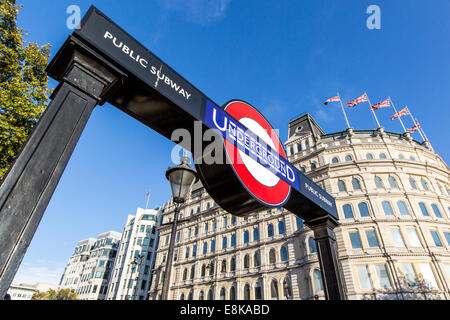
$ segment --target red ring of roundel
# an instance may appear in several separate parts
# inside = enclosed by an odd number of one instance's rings
[[[287,199],[290,193],[290,185],[281,179],[279,181],[275,186],[269,187],[262,184],[256,179],[253,176],[244,164],[240,155],[233,143],[225,140],[225,145],[227,152],[227,154],[232,163],[232,166],[241,182],[252,195],[260,201],[269,206],[278,206],[283,204]],[[233,101],[228,103],[224,110],[238,121],[242,118],[248,117],[254,120],[264,128],[271,138],[280,156],[286,159],[286,155],[279,139],[276,134],[271,135],[272,128],[265,118],[254,108],[250,105],[241,101]],[[231,155],[235,154],[235,159],[231,159]]]

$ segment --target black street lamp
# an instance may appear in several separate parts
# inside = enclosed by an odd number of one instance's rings
[[[170,239],[169,247],[163,281],[162,298],[163,300],[167,300],[173,256],[174,245],[179,211],[180,211],[180,207],[185,201],[189,191],[193,184],[198,181],[198,179],[196,171],[188,165],[189,159],[185,153],[181,160],[181,164],[170,168],[170,166],[166,172],[166,178],[170,181],[171,186],[173,201],[175,204],[175,208]]]

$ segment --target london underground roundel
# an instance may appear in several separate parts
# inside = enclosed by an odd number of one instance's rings
[[[226,139],[224,142],[226,153],[233,169],[240,181],[250,194],[264,205],[273,207],[277,206],[281,206],[288,200],[291,190],[291,186],[286,182],[281,179],[270,170],[259,163],[255,159],[251,157],[233,143]],[[286,160],[286,155],[278,136],[265,118],[253,107],[247,103],[235,100],[230,102],[224,107],[224,111],[230,115],[255,134],[259,139]]]

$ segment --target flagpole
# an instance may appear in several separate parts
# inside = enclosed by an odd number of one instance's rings
[[[390,97],[390,95],[388,98],[394,110],[395,114],[397,114],[397,111],[394,104],[393,103],[393,102]],[[397,116],[397,117],[399,120],[404,130],[404,132],[408,132],[407,131],[401,119],[401,116]]]
[[[429,141],[422,127],[418,121],[417,118],[415,118],[416,122],[419,126],[419,131],[420,131],[422,132],[424,136],[426,141]]]
[[[367,100],[369,104],[370,109],[372,112],[375,119],[377,123],[378,127],[382,127],[381,126],[378,120],[374,111],[373,109],[372,111],[372,105],[368,96],[366,92],[365,93],[365,94],[367,98]]]
[[[408,112],[413,122],[414,126],[418,125],[417,124],[413,116],[412,115],[412,114],[409,107],[408,108]],[[418,129],[419,133],[421,136],[423,140],[423,141],[427,141],[426,140],[423,134],[422,133],[422,132],[419,128],[419,131]]]
[[[343,106],[341,97],[340,96],[339,92],[337,92],[337,94],[339,98],[340,104],[345,118],[347,125],[348,128],[350,128],[350,125],[348,119],[346,115],[345,110]]]
[[[150,193],[151,190],[150,190],[147,197],[145,210],[147,210],[148,206],[148,204]]]

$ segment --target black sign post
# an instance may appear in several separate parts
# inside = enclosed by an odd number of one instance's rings
[[[212,127],[208,119],[210,110],[220,112],[221,108],[98,10],[92,6],[81,22],[80,29],[74,32],[60,49],[47,68],[49,75],[60,82],[46,111],[0,186],[0,297],[4,296],[20,264],[72,152],[94,107],[105,102],[112,104],[169,139],[173,131],[180,128],[188,130],[195,137],[195,121],[200,121],[203,131]],[[341,281],[332,230],[337,224],[338,217],[334,199],[282,157],[278,157],[281,168],[277,174],[291,186],[289,196],[283,207],[300,217],[314,230],[325,290],[326,299],[344,299],[343,287]],[[266,207],[244,187],[229,164],[223,163],[206,164],[202,162],[204,145],[203,141],[196,141],[192,144],[182,140],[181,145],[192,152],[199,176],[208,193],[223,208],[234,215],[245,215]],[[200,153],[190,149],[191,145],[200,146]],[[216,139],[226,140],[217,132]],[[274,151],[267,147],[267,151],[277,156]]]

